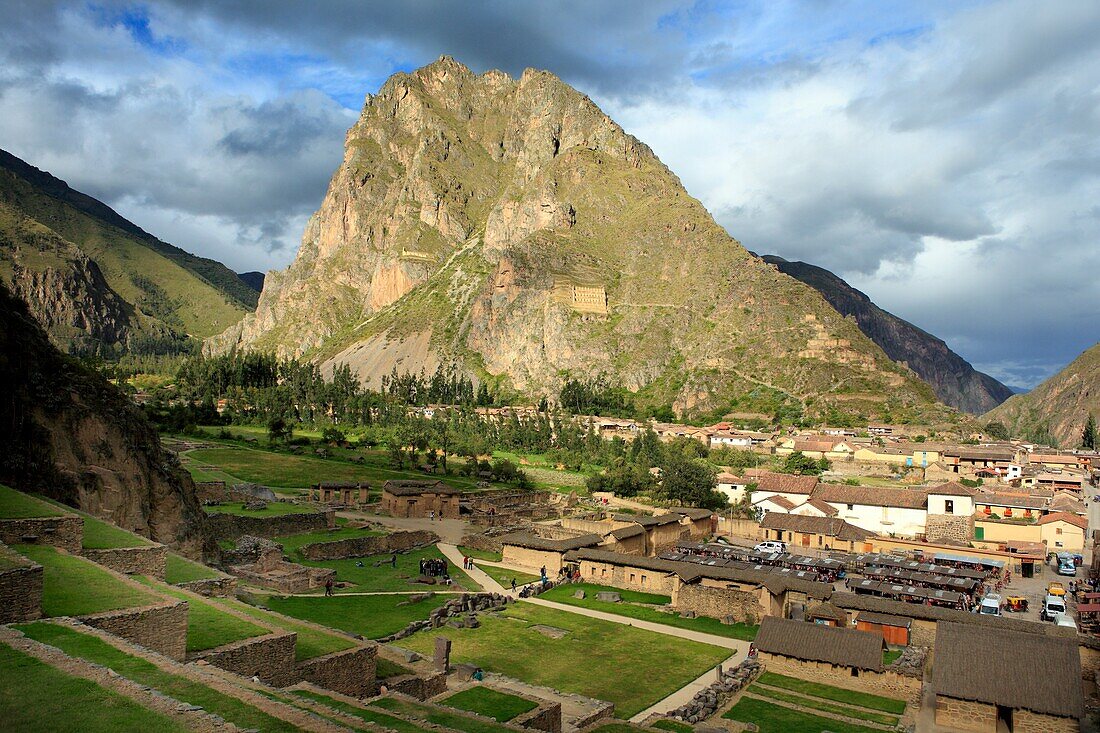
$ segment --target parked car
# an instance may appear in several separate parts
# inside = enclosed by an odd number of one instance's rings
[[[1062,596],[1066,595],[1066,590],[1063,584],[1059,581],[1052,581],[1048,584],[1047,595]]]
[[[1047,595],[1041,613],[1041,619],[1045,621],[1056,621],[1057,617],[1066,613],[1066,606],[1064,597],[1051,595]]]
[[[998,616],[1002,615],[1001,610],[1002,597],[998,594],[990,593],[982,598],[977,609],[978,613],[984,615],[993,615]]]
[[[755,551],[763,553],[781,553],[786,552],[786,542],[768,540],[757,544],[754,548]]]

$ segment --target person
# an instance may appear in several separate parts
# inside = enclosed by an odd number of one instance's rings
[[[517,583],[515,578],[514,576],[511,580],[511,589],[514,593],[515,592],[517,587]]]
[[[332,596],[334,595],[333,591],[334,583],[331,576],[327,578],[325,585],[325,596]]]
[[[390,554],[392,555],[390,560],[391,568],[396,568],[396,553],[394,552]]]
[[[546,576],[546,569],[545,565],[540,568],[540,574],[544,579]]]
[[[435,518],[435,512],[430,510],[429,515],[429,520],[434,522]]]
[[[419,562],[419,575],[426,575],[425,569],[425,565],[426,561],[422,558]]]

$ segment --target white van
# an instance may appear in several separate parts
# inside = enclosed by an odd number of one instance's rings
[[[1059,615],[1064,615],[1066,612],[1066,607],[1064,597],[1047,594],[1041,614],[1041,619],[1045,621],[1056,621]]]
[[[998,616],[1002,615],[1001,610],[1001,604],[1002,600],[1000,595],[991,593],[983,597],[977,609],[979,614],[986,615],[993,615]]]
[[[755,552],[768,553],[781,553],[786,552],[786,543],[779,541],[768,540],[757,544],[754,548]]]

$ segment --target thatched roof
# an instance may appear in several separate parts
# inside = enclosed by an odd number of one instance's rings
[[[645,529],[639,525],[634,524],[614,530],[608,534],[619,541],[633,537],[645,534]]]
[[[874,671],[882,671],[883,638],[875,633],[828,626],[766,615],[761,623],[754,643],[759,651],[807,661],[813,661]]]
[[[530,532],[520,531],[504,535],[498,538],[502,545],[510,545],[527,549],[551,552],[564,552],[598,545],[604,539],[598,534],[587,534],[576,537],[561,539],[550,539],[541,537]]]
[[[937,695],[1015,708],[1023,708],[1042,714],[1079,718],[1084,714],[1080,660],[1076,640],[1053,638],[1004,630],[941,622],[937,626],[933,672],[933,688]]]
[[[838,517],[822,517],[814,515],[803,515],[767,512],[759,524],[762,529],[782,530],[821,535],[835,538],[842,541],[861,541],[873,535],[874,533],[851,524]]]

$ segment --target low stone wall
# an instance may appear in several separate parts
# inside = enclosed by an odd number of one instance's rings
[[[216,540],[234,540],[245,535],[268,538],[328,529],[335,527],[335,510],[326,510],[297,514],[289,514],[266,517],[250,517],[224,513],[207,514],[206,526]]]
[[[179,587],[209,597],[230,597],[234,595],[238,583],[237,578],[229,576],[210,579],[205,579],[176,584]]]
[[[394,552],[399,552],[436,543],[441,539],[433,532],[425,530],[416,531],[399,531],[385,536],[363,537],[307,544],[299,548],[302,556],[311,560],[335,560]]]
[[[802,661],[761,652],[758,656],[768,671],[847,689],[898,698],[903,698],[915,704],[919,701],[921,690],[921,678],[902,675],[890,670],[879,672],[860,670],[857,677],[852,677],[850,668],[810,661]]]
[[[542,702],[537,708],[510,721],[511,724],[530,729],[544,731],[548,733],[562,733],[562,707],[560,702]]]
[[[403,694],[421,701],[437,696],[447,691],[447,678],[445,673],[440,672],[424,677],[413,675],[404,675],[392,678],[386,681],[387,689],[391,692]]]
[[[5,519],[0,521],[0,542],[7,545],[20,544],[34,544],[54,546],[74,554],[81,554],[83,531],[83,519],[75,515],[60,516],[39,518]]]
[[[720,672],[715,671],[715,680],[710,685],[696,693],[691,701],[669,712],[670,717],[692,724],[707,720],[729,699],[751,683],[762,672],[758,660],[748,659],[737,666]]]
[[[228,572],[250,584],[271,589],[284,594],[294,594],[307,592],[325,586],[329,578],[335,578],[336,571],[329,568],[319,568],[288,562],[281,562],[272,568],[266,565],[236,565],[225,568]]]
[[[953,730],[986,733],[995,733],[997,720],[996,705],[964,700],[942,696],[936,696],[935,725]]]
[[[675,610],[682,612],[693,612],[699,615],[720,619],[732,618],[733,622],[758,623],[766,611],[760,605],[759,596],[755,593],[733,589],[681,583],[672,593],[672,605]]]
[[[296,632],[282,634],[271,634],[234,643],[200,654],[197,658],[202,659],[214,666],[245,677],[257,677],[265,683],[278,687],[284,687],[297,681],[295,658]]]
[[[403,629],[377,641],[383,643],[396,641],[409,636],[423,629],[441,627],[448,624],[457,627],[473,628],[477,625],[476,616],[480,612],[502,608],[507,605],[510,597],[498,594],[480,593],[482,594],[464,594],[453,598],[431,612],[428,619],[412,621]],[[410,602],[416,602],[419,594],[408,596]],[[421,599],[433,596],[432,592],[426,592]]]
[[[375,680],[377,647],[372,645],[337,652],[299,663],[296,670],[300,678],[321,687],[354,697],[360,697],[373,694],[376,686]]]
[[[1081,728],[1079,721],[1072,718],[1040,714],[1024,709],[1015,709],[1013,713],[1013,733],[1077,733]]]
[[[41,618],[41,608],[44,572],[42,566],[32,562],[4,546],[0,544],[0,557],[17,565],[0,572],[0,624],[29,621]]]
[[[186,653],[188,606],[186,602],[173,600],[168,602],[146,607],[107,612],[80,617],[81,622],[162,654],[176,660],[184,660]]]
[[[121,573],[150,576],[161,580],[165,579],[165,569],[168,550],[166,546],[157,544],[149,546],[141,546],[129,548],[95,549],[86,549],[82,551],[82,555],[92,561]]]

